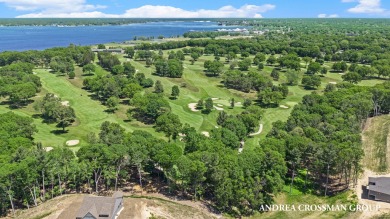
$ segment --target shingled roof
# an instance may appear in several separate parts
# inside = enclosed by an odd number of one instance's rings
[[[107,197],[89,196],[85,197],[81,206],[76,215],[76,219],[82,219],[88,215],[88,216],[92,216],[97,219],[105,219],[109,218],[109,219],[113,218],[114,214],[117,212],[120,201],[123,197],[123,193],[117,192],[111,197]]]
[[[370,191],[374,191],[379,193],[388,194],[390,195],[390,178],[388,177],[369,177],[369,189]],[[372,184],[375,183],[375,185]]]

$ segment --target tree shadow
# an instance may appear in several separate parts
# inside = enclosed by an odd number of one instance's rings
[[[57,130],[53,130],[49,132],[55,135],[60,135],[65,134],[69,132],[68,130],[62,131],[64,130],[55,129]]]

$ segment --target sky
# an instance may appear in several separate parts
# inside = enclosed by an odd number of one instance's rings
[[[390,18],[390,0],[0,0],[0,17],[5,18],[37,18],[44,17],[48,18],[52,17],[73,18]]]

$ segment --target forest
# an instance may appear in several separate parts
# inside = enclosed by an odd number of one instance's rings
[[[362,147],[361,135],[366,119],[390,113],[390,56],[389,27],[383,25],[381,20],[354,20],[322,21],[310,19],[306,21],[285,19],[258,22],[275,27],[290,27],[283,33],[272,30],[260,36],[228,40],[215,37],[155,43],[146,42],[124,47],[124,54],[113,54],[105,52],[93,53],[91,47],[71,45],[65,48],[53,48],[41,51],[9,52],[0,53],[0,151],[0,215],[13,214],[17,209],[30,208],[56,196],[72,193],[90,193],[101,194],[108,191],[115,191],[134,183],[145,189],[148,184],[162,184],[160,192],[196,201],[209,201],[216,210],[234,216],[248,216],[256,214],[262,205],[274,203],[279,193],[290,193],[294,190],[319,197],[336,196],[348,190],[357,180],[362,169],[361,161],[364,155]],[[74,147],[65,146],[65,140],[80,139],[82,144]],[[355,28],[355,22],[370,31]],[[250,25],[259,26],[255,20]],[[302,28],[303,23],[310,28]]]

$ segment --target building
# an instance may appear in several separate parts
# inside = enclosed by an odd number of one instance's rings
[[[366,186],[368,198],[369,199],[377,201],[390,202],[390,177],[369,177],[369,182],[367,188]]]
[[[115,219],[120,212],[123,206],[123,195],[121,192],[117,192],[111,197],[107,197],[89,196],[85,197],[81,206],[76,215],[76,219]]]
[[[105,52],[114,53],[123,54],[124,52],[125,51],[121,48],[114,49],[112,48],[110,49],[91,49],[92,52]]]

